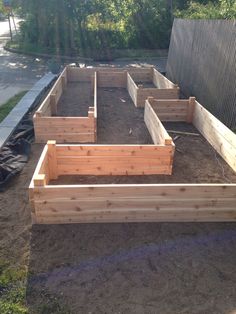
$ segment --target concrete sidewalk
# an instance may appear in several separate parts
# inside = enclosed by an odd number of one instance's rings
[[[29,90],[47,71],[46,61],[32,57],[25,56],[23,55],[19,55],[5,51],[4,47],[7,41],[10,39],[9,34],[9,27],[7,21],[0,21],[0,106],[4,103],[9,99],[21,91],[25,90]],[[19,24],[19,20],[16,20],[18,26]]]

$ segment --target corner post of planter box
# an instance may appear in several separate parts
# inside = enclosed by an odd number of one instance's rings
[[[187,113],[186,122],[188,123],[192,123],[194,114],[195,106],[196,98],[194,97],[190,97],[188,103]]]
[[[165,139],[165,145],[173,145],[173,142],[172,138],[168,135]]]
[[[51,94],[50,96],[50,100],[51,114],[52,115],[56,116],[57,114],[57,109],[56,96],[55,94]]]
[[[48,159],[49,177],[51,179],[57,179],[58,177],[58,166],[57,162],[56,147],[56,141],[52,140],[50,140],[47,142],[48,152]]]
[[[43,117],[42,116],[42,112],[40,111],[36,111],[33,118],[35,119]]]
[[[44,174],[38,174],[36,175],[35,176],[33,180],[34,186],[35,187],[42,187],[46,185],[46,175]]]
[[[146,100],[148,101],[151,106],[154,99],[154,97],[150,96],[148,96]]]

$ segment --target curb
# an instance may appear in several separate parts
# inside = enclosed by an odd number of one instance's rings
[[[94,62],[107,62],[118,61],[116,62],[123,61],[143,61],[148,60],[163,59],[167,59],[167,56],[163,56],[157,57],[159,56],[153,57],[121,57],[115,58],[112,60],[103,60],[101,61],[90,58],[77,56],[78,57],[72,57],[60,55],[55,55],[39,53],[35,53],[27,52],[13,48],[10,48],[6,46],[4,46],[4,50],[14,53],[28,55],[28,56],[39,57],[47,59],[59,58],[65,61],[67,60],[69,61],[73,61],[75,62],[81,60],[81,61]]]
[[[26,55],[35,57],[39,57],[43,58],[48,59],[58,58],[66,60],[75,61],[81,60],[82,61],[87,61],[92,62],[93,60],[94,59],[83,57],[72,57],[59,55],[55,55],[39,53],[35,53],[27,52],[13,48],[10,48],[6,46],[4,46],[3,49],[9,52]]]

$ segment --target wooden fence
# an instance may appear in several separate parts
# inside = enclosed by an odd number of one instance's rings
[[[191,20],[175,19],[173,26],[169,51],[167,66],[167,77],[180,86],[181,90],[187,97],[194,96],[212,113],[230,128],[236,128],[236,31],[236,20]]]

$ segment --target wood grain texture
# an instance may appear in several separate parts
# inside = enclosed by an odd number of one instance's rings
[[[210,184],[195,184],[157,185],[117,185],[69,186],[57,186],[35,187],[34,199],[36,218],[36,223],[74,223],[123,222],[138,222],[173,221],[236,221],[235,201],[236,197],[236,185]]]
[[[208,141],[213,147],[222,157],[235,172],[236,170],[236,135],[206,109],[196,101],[193,120],[193,124],[199,131]]]
[[[137,94],[138,88],[134,81],[129,73],[127,73],[127,89],[129,94],[135,105],[136,107],[137,105]]]
[[[35,141],[38,143],[42,143],[46,142],[50,139],[54,139],[59,143],[65,143],[69,142],[78,143],[95,142],[96,138],[96,125],[94,115],[93,111],[91,117],[46,117],[38,118],[34,119]]]
[[[138,88],[137,93],[137,99],[136,104],[137,102],[137,107],[143,107],[145,106],[145,102],[148,97],[153,97],[156,99],[178,99],[179,97],[179,88],[162,89],[154,88]]]
[[[163,121],[183,122],[192,123],[195,106],[195,98],[191,97],[188,99],[153,99],[155,98],[149,96],[148,101],[160,120]]]
[[[154,144],[159,145],[157,144],[166,145],[173,145],[174,148],[174,145],[172,139],[167,132],[161,122],[158,115],[157,115],[152,106],[147,99],[145,105],[144,119],[147,127],[154,143]]]
[[[172,145],[168,150],[164,144],[159,146],[153,145],[144,146],[134,145],[131,146],[127,145],[123,146],[119,145],[81,145],[73,146],[67,145],[69,146],[57,146],[57,153],[58,175],[73,175],[77,174],[86,175],[134,175],[157,174],[171,174],[173,157],[173,149]]]
[[[127,74],[124,70],[123,72],[117,71],[116,70],[107,72],[105,71],[99,71],[98,69],[97,74],[97,83],[98,87],[102,87],[121,88],[126,88],[127,84]]]

